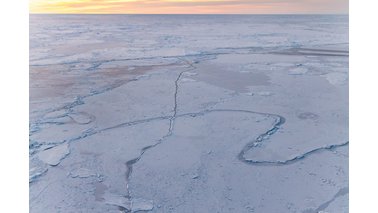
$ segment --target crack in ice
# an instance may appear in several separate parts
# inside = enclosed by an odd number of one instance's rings
[[[173,110],[173,114],[172,115],[168,117],[169,121],[169,128],[167,134],[165,135],[160,139],[155,144],[147,146],[141,149],[139,156],[133,159],[126,162],[126,174],[125,172],[126,180],[126,196],[129,200],[133,200],[130,194],[129,187],[130,178],[132,174],[133,169],[133,165],[137,163],[141,158],[146,151],[155,147],[162,143],[164,140],[173,134],[174,122],[177,116],[177,111],[178,105],[177,103],[179,86],[178,82],[179,82],[183,74],[186,72],[196,69],[191,63],[185,60],[189,65],[190,69],[180,72],[174,83],[175,83],[174,102]]]

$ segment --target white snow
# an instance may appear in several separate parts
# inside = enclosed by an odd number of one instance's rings
[[[329,83],[335,85],[340,85],[345,84],[348,78],[348,74],[346,73],[329,73],[325,75],[326,78]]]
[[[64,158],[70,153],[69,149],[69,145],[66,143],[59,145],[49,149],[42,151],[39,153],[38,154],[38,158],[42,161],[52,166],[55,166],[59,164],[63,158]]]
[[[290,76],[291,75],[302,75],[307,73],[308,71],[308,69],[304,67],[297,67],[292,69],[289,71]]]
[[[89,169],[85,168],[78,168],[80,169],[76,169],[70,172],[70,176],[74,178],[87,178],[92,176],[96,176],[98,175]]]

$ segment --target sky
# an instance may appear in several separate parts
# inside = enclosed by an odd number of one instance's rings
[[[86,14],[325,14],[348,14],[348,0],[29,0],[29,9],[30,13],[63,13]]]

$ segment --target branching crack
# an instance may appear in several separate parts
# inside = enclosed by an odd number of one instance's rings
[[[129,183],[130,179],[133,169],[133,165],[137,163],[141,158],[146,151],[155,147],[160,144],[167,138],[173,134],[174,124],[175,120],[177,116],[178,100],[179,82],[183,74],[196,68],[193,64],[188,61],[184,59],[179,58],[179,60],[183,60],[184,61],[188,64],[190,68],[184,71],[180,72],[175,81],[175,87],[174,98],[173,111],[172,115],[168,117],[169,121],[169,126],[167,134],[166,134],[154,144],[152,145],[147,146],[141,149],[139,156],[133,159],[126,162],[126,188],[127,186],[126,193],[126,197],[131,200],[132,199],[130,194],[129,187]]]

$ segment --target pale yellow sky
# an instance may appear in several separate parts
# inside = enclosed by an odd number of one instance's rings
[[[283,14],[298,13],[302,14],[315,13],[348,13],[348,0],[29,0],[29,6],[30,13],[73,13],[96,14],[186,14],[278,14]]]

